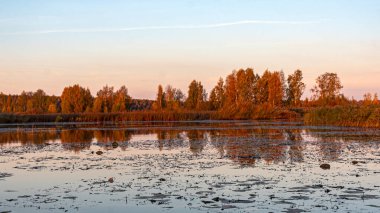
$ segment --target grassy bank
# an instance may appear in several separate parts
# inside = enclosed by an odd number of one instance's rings
[[[148,112],[137,112],[115,113],[92,113],[70,114],[37,114],[33,115],[29,114],[0,114],[0,123],[19,123],[42,122],[104,122],[108,121],[111,122],[134,121],[176,121],[199,120],[203,120],[218,119],[216,112],[155,112],[152,111]]]
[[[337,106],[335,107],[328,107],[312,109],[304,115],[304,120],[306,124],[315,125],[332,125],[341,126],[364,127],[380,127],[380,106]]]
[[[276,109],[272,108],[264,109],[260,108],[249,114],[231,116],[224,112],[210,111],[176,111],[178,112],[170,111],[141,111],[121,113],[92,113],[70,114],[0,114],[0,123],[20,123],[43,122],[111,122],[134,121],[181,121],[204,120],[243,120],[254,119],[258,120],[267,119],[292,119],[300,118],[300,116],[297,112],[285,109]]]
[[[302,118],[303,111],[301,110],[284,108],[278,107],[274,107],[263,105],[259,106],[257,106],[246,108],[230,110],[225,110],[218,112],[219,116],[218,116],[220,119],[229,120],[280,120],[278,119],[285,120],[293,120]],[[251,110],[246,110],[249,109]]]

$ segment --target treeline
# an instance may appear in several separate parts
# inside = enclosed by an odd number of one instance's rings
[[[297,70],[287,76],[281,71],[272,71],[266,70],[262,75],[256,74],[252,68],[236,70],[224,78],[219,78],[215,86],[208,94],[200,81],[193,80],[189,85],[186,94],[180,90],[168,84],[165,88],[159,84],[155,101],[133,99],[128,93],[127,87],[123,86],[116,90],[111,86],[106,85],[93,96],[90,90],[79,85],[65,87],[60,96],[50,96],[40,89],[35,92],[23,92],[18,95],[6,95],[0,92],[0,113],[15,114],[72,114],[125,113],[133,111],[171,112],[217,112],[220,119],[256,119],[279,118],[292,118],[299,117],[304,108],[310,108],[356,105],[379,105],[377,94],[365,94],[363,100],[359,101],[345,97],[340,91],[343,87],[337,73],[325,73],[316,78],[316,83],[312,90],[312,97],[301,100],[306,87],[303,81],[303,74],[301,70]]]
[[[266,70],[261,76],[253,71],[251,68],[234,70],[226,79],[220,78],[208,96],[201,82],[193,80],[190,84],[186,98],[181,91],[168,85],[165,90],[159,84],[156,101],[153,106],[153,110],[170,110],[183,109],[199,111],[210,110],[219,112],[221,118],[228,119],[255,119],[278,118],[291,118],[299,116],[299,108],[315,107],[320,106],[330,106],[350,104],[356,100],[350,100],[340,93],[343,87],[337,74],[333,73],[325,73],[318,77],[315,85],[312,90],[313,96],[304,100],[301,99],[306,87],[303,81],[303,74],[301,70],[297,70],[286,77],[283,71],[272,71]]]
[[[105,86],[97,92],[97,97],[92,97],[90,90],[78,85],[72,85],[74,86],[65,87],[61,95],[62,96],[50,96],[40,89],[35,92],[23,92],[19,95],[6,95],[0,92],[0,112],[5,113],[37,114],[56,113],[62,113],[66,114],[77,113],[116,113],[130,111],[146,110],[151,108],[153,101],[147,100],[132,99],[128,94],[128,89],[124,86],[114,92],[114,87]]]

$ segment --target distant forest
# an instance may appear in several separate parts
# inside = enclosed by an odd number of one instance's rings
[[[346,97],[341,93],[342,85],[337,73],[324,73],[317,78],[310,98],[301,99],[306,86],[303,82],[303,75],[301,70],[297,70],[286,77],[282,71],[266,71],[260,76],[250,68],[232,71],[225,79],[220,78],[213,89],[208,94],[200,81],[194,80],[190,83],[186,94],[182,91],[169,85],[165,87],[158,85],[156,100],[145,100],[133,99],[128,93],[127,87],[123,86],[116,90],[111,86],[105,86],[93,96],[88,88],[83,87],[78,84],[64,88],[61,96],[49,96],[41,88],[34,92],[23,92],[18,95],[0,93],[0,113],[33,114],[61,113],[66,114],[77,113],[122,113],[132,111],[172,111],[176,112],[185,111],[216,111],[229,118],[251,118],[255,114],[274,109],[305,108],[316,107],[356,105],[380,105],[377,94],[364,93],[363,100],[359,101]]]

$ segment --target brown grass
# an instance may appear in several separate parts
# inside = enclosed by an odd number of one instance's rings
[[[111,122],[134,121],[178,121],[201,120],[205,120],[218,119],[218,115],[217,112],[208,111],[202,112],[194,112],[190,111],[186,112],[176,112],[164,111],[160,112],[152,111],[136,111],[138,112],[115,113],[92,113],[70,114],[37,114],[33,115],[29,114],[0,114],[0,123],[19,123],[42,122]]]
[[[325,107],[313,109],[304,116],[304,120],[306,124],[327,125],[325,124],[341,126],[364,127],[380,127],[380,106],[337,106],[335,107]]]
[[[43,122],[112,122],[135,121],[181,121],[204,120],[231,120],[236,119],[245,120],[256,119],[254,120],[265,119],[288,119],[292,120],[300,117],[299,113],[286,109],[277,108],[279,109],[272,108],[268,109],[260,108],[256,108],[252,113],[241,116],[231,116],[223,112],[211,111],[139,111],[120,113],[92,113],[70,114],[0,114],[0,123],[20,123]]]

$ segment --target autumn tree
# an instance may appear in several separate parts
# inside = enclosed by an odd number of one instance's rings
[[[4,104],[3,109],[2,111],[8,113],[14,112],[13,111],[13,100],[12,95],[9,94],[5,100],[6,100]]]
[[[50,103],[48,107],[48,112],[51,113],[57,113],[58,112],[56,104],[52,103]]]
[[[270,70],[266,70],[261,77],[259,77],[255,86],[256,88],[255,100],[257,104],[263,104],[267,102],[268,101],[269,89],[269,82],[271,78],[271,72],[268,71]]]
[[[270,79],[268,83],[268,103],[273,106],[281,106],[282,104],[285,92],[284,85],[284,76],[283,72],[280,72],[276,71],[272,73]]]
[[[153,105],[153,109],[156,110],[163,110],[165,107],[165,96],[166,94],[164,93],[162,85],[159,85],[157,91],[156,100]]]
[[[30,93],[29,91],[28,93],[24,91],[17,97],[16,106],[16,112],[26,112],[27,110],[27,103],[28,99],[30,99],[32,95],[31,91]]]
[[[256,102],[259,104],[268,104],[273,107],[276,106],[281,106],[283,101],[286,89],[285,85],[285,81],[283,72],[277,72],[279,71],[271,72],[267,70],[266,70],[261,77],[257,80],[256,87]]]
[[[43,90],[39,89],[35,92],[34,92],[30,100],[27,101],[27,112],[30,113],[42,113],[47,112],[48,106],[49,104],[47,98],[48,98],[46,94]]]
[[[371,93],[365,93],[363,96],[363,104],[366,105],[371,105],[372,103],[372,97]]]
[[[174,92],[174,99],[179,105],[179,107],[182,106],[185,100],[185,96],[183,92],[181,91],[183,90],[177,89],[175,87]]]
[[[127,90],[126,86],[121,86],[120,89],[115,92],[114,95],[113,103],[112,108],[112,112],[124,112],[128,110],[128,107],[131,102],[131,98],[128,94],[128,88]]]
[[[202,82],[196,82],[198,81],[194,80],[190,83],[189,87],[188,94],[185,104],[188,109],[195,110],[200,110],[204,108],[204,106],[206,99],[207,96],[202,84],[200,83]]]
[[[169,110],[178,109],[178,105],[175,100],[175,91],[177,90],[170,85],[167,85],[165,89],[165,104],[165,108]]]
[[[96,112],[102,112],[107,113],[112,111],[113,102],[114,100],[114,88],[107,85],[97,92],[97,96],[94,102],[93,111]]]
[[[247,70],[240,69],[240,70],[236,72],[236,81],[237,103],[238,107],[251,107],[251,104],[253,104],[255,97],[255,85],[257,80],[258,80],[253,71],[253,69],[249,68],[245,69]]]
[[[337,74],[335,73],[330,73],[326,72],[318,77],[316,80],[316,84],[312,90],[310,90],[314,93],[314,98],[318,100],[324,104],[331,104],[335,103],[336,99],[339,99],[341,96],[340,92],[343,87]]]
[[[226,77],[225,87],[224,91],[225,91],[224,95],[225,95],[224,107],[222,108],[226,109],[231,107],[235,107],[237,104],[237,96],[238,98],[237,89],[237,82],[235,72],[234,72]]]
[[[237,118],[249,117],[252,112],[253,107],[256,102],[257,94],[257,83],[259,79],[259,76],[254,74],[253,69],[249,68],[245,69],[241,69],[237,71],[233,71],[230,75],[227,76],[224,88],[223,108],[223,112],[231,116],[236,115]]]
[[[218,81],[216,86],[211,90],[210,94],[209,101],[211,105],[211,109],[216,110],[218,110],[222,108],[224,104],[225,98],[225,93],[224,82],[222,78],[219,78],[219,81]]]
[[[294,106],[298,106],[299,104],[305,88],[305,84],[302,81],[303,77],[302,72],[301,70],[296,70],[293,74],[289,75],[287,80],[288,86],[287,90],[286,91],[287,95],[287,99],[288,103]]]
[[[5,105],[5,99],[6,95],[4,93],[0,92],[0,112],[4,112],[3,109]]]
[[[181,90],[179,89],[174,88],[170,85],[167,85],[164,95],[165,103],[165,108],[169,110],[178,110],[182,104],[184,96]]]
[[[373,99],[373,104],[375,105],[379,105],[379,102],[378,95],[379,94],[375,93]]]
[[[60,97],[58,97],[53,95],[51,96],[47,96],[47,112],[50,113],[59,113],[61,112]]]
[[[61,95],[61,104],[62,112],[65,113],[81,113],[89,110],[92,104],[93,100],[93,98],[89,89],[85,89],[77,84],[76,85],[65,87]],[[53,106],[50,107],[53,109]]]

